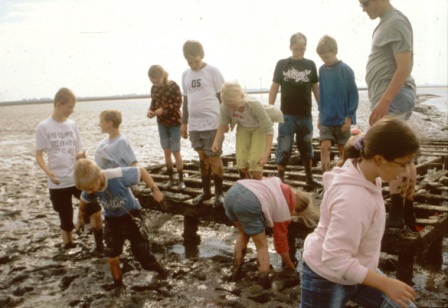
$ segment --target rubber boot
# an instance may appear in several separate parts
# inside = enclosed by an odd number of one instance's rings
[[[173,168],[167,168],[167,173],[169,177],[169,178],[168,182],[163,185],[164,187],[168,188],[173,186],[174,185],[173,172]]]
[[[404,202],[402,196],[399,194],[392,194],[391,197],[391,204],[388,215],[386,219],[386,228],[403,228],[405,223],[404,220],[403,214],[404,210]]]
[[[192,204],[195,205],[199,205],[203,202],[211,198],[212,197],[211,192],[211,178],[210,174],[206,174],[208,175],[201,175],[203,187],[203,193],[199,195],[192,200]]]
[[[142,267],[147,270],[151,270],[156,272],[159,274],[160,278],[165,279],[168,277],[168,273],[160,264],[152,254],[151,254],[149,258],[148,262],[142,263]]]
[[[258,284],[262,286],[264,290],[265,289],[270,289],[272,285],[270,280],[269,273],[267,272],[261,272],[263,273],[259,273],[258,278]]]
[[[413,201],[414,200],[405,199],[404,206],[404,211],[403,215],[404,217],[404,221],[405,225],[409,227],[409,229],[415,232],[417,231],[416,224],[416,217],[414,212]]]
[[[215,208],[222,207],[224,202],[223,182],[223,178],[217,175],[214,175],[213,178],[214,178],[215,194],[215,198],[213,207]]]
[[[306,183],[307,185],[319,188],[321,188],[323,187],[322,183],[314,179],[313,176],[310,161],[306,160],[304,160],[303,163],[305,171],[306,177]]]
[[[283,169],[278,169],[278,176],[281,180],[284,184],[284,182],[285,170]]]
[[[98,230],[93,230],[94,238],[96,246],[95,250],[92,253],[100,257],[103,256],[104,256],[104,249],[103,238],[103,234],[102,229]]]
[[[178,171],[179,178],[178,183],[178,190],[181,191],[185,189],[186,187],[183,177],[183,170],[181,169],[179,170]]]

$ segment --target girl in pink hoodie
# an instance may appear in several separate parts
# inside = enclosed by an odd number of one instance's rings
[[[325,193],[321,206],[321,215],[317,228],[305,239],[301,273],[302,289],[301,307],[343,307],[350,300],[364,307],[414,307],[415,295],[413,288],[396,279],[386,277],[377,269],[380,255],[381,241],[385,227],[385,207],[382,195],[382,181],[388,182],[396,178],[410,166],[419,150],[419,141],[411,129],[402,121],[396,118],[387,117],[380,120],[371,127],[364,137],[352,137],[345,146],[343,165],[323,175]]]

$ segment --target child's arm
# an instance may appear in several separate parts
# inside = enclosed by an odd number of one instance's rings
[[[162,193],[157,186],[150,175],[145,168],[141,167],[140,168],[141,178],[151,190],[152,190],[155,201],[160,202],[162,201],[164,197]]]
[[[381,291],[389,297],[396,303],[403,307],[406,307],[406,305],[410,304],[410,301],[415,302],[415,290],[411,287],[403,282],[396,279],[390,278],[375,272],[369,269],[365,278],[362,284],[372,287]]]
[[[312,87],[313,94],[317,104],[319,107],[319,83],[317,82],[313,84]]]
[[[43,150],[37,150],[35,155],[36,159],[36,161],[40,167],[47,175],[53,183],[57,185],[61,183],[60,182],[56,177],[54,173],[50,170],[44,159],[43,154]]]
[[[189,117],[188,108],[188,100],[187,96],[183,96],[182,113],[181,135],[182,138],[186,139],[188,136],[188,115]]]
[[[278,83],[274,82],[273,82],[270,88],[269,95],[269,103],[270,105],[274,105],[276,100],[277,95],[279,90],[280,85]]]
[[[213,145],[212,146],[212,150],[213,152],[217,152],[221,149],[221,145],[223,141],[224,135],[225,132],[228,131],[228,125],[222,124],[220,124],[217,131],[214,141]]]

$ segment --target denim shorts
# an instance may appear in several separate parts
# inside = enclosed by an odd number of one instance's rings
[[[208,131],[190,131],[189,133],[192,146],[195,151],[201,150],[208,156],[212,157],[216,156],[220,156],[222,153],[222,143],[221,146],[221,150],[217,152],[212,152],[212,148],[217,131],[218,130],[210,130]]]
[[[314,157],[314,153],[312,143],[313,131],[312,116],[302,116],[288,115],[284,114],[284,123],[279,123],[277,141],[276,164],[279,165],[287,165],[290,157],[294,140],[294,135],[296,135],[296,142],[298,150],[300,154],[301,160],[309,160]]]
[[[306,263],[302,261],[301,266],[301,281],[302,285],[301,304],[301,308],[329,307],[336,308],[345,306],[349,300],[363,307],[370,307],[374,308],[379,307],[383,308],[390,307],[400,307],[387,296],[377,289],[360,284],[352,285],[344,285],[332,282],[320,276],[308,267]],[[416,305],[412,303],[406,307],[416,307]],[[378,273],[382,274],[378,269]]]
[[[160,124],[158,124],[158,128],[160,140],[160,143],[163,150],[168,149],[172,152],[180,152],[180,125],[176,126],[168,126]]]
[[[345,132],[341,132],[341,126],[327,126],[321,125],[319,130],[320,134],[319,138],[320,142],[324,141],[325,140],[331,140],[332,144],[344,145],[348,140],[350,138],[351,134],[350,130]]]
[[[60,228],[66,232],[70,232],[74,229],[73,216],[73,212],[72,195],[78,199],[80,198],[81,191],[74,186],[71,187],[69,187],[58,189],[49,189],[50,197],[52,204],[54,210],[59,214],[60,222]]]
[[[259,200],[252,192],[242,185],[237,183],[230,188],[225,195],[224,206],[227,217],[232,221],[241,223],[244,230],[247,235],[252,236],[265,232],[265,220]]]
[[[404,120],[408,120],[411,116],[415,105],[416,97],[416,92],[410,87],[403,87],[400,91],[395,97],[391,103],[388,110],[388,115],[396,116]],[[371,105],[371,111],[376,106],[377,102]]]

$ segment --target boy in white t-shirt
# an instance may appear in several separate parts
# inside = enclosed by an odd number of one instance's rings
[[[182,76],[182,82],[183,96],[184,100],[181,130],[181,136],[186,139],[189,134],[192,146],[199,155],[203,190],[202,194],[193,199],[193,205],[198,205],[211,198],[211,175],[213,175],[215,190],[215,194],[214,207],[219,207],[223,205],[224,198],[223,191],[223,163],[221,157],[222,151],[213,152],[212,147],[220,121],[220,91],[225,81],[219,70],[215,67],[203,62],[204,55],[204,51],[200,42],[193,40],[187,40],[183,46],[183,54],[190,68],[185,71]]]
[[[74,121],[69,119],[70,114],[73,113],[76,102],[76,97],[70,89],[62,88],[56,93],[54,100],[54,108],[52,116],[39,123],[36,130],[36,152],[35,156],[38,164],[47,175],[50,197],[54,210],[59,213],[61,235],[65,249],[69,249],[74,247],[72,235],[72,231],[74,228],[73,217],[72,195],[79,199],[81,191],[75,187],[72,168],[76,160],[85,157],[85,153],[82,149],[82,144],[78,127]],[[98,218],[101,223],[101,208],[99,207],[92,207],[89,211],[92,229],[96,231]],[[97,250],[103,250],[102,237],[100,238],[95,237]],[[47,157],[47,162],[44,158],[44,152]]]

